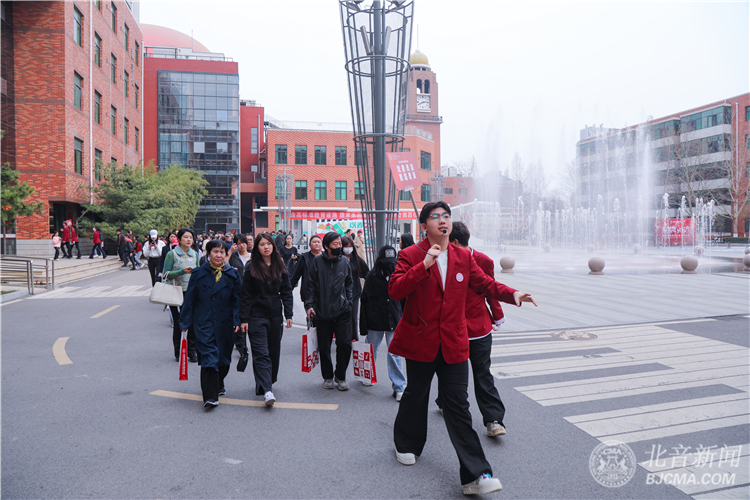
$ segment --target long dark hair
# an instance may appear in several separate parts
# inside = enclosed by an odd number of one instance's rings
[[[413,236],[409,233],[403,233],[400,237],[400,244],[401,250],[402,250],[411,246],[415,244]]]
[[[341,238],[342,242],[342,249],[351,246],[353,250],[352,251],[348,258],[354,267],[357,273],[357,277],[361,278],[363,273],[363,269],[360,264],[365,262],[359,257],[355,247],[352,239],[346,236]]]
[[[261,233],[256,236],[255,240],[256,244],[253,248],[251,255],[250,271],[253,278],[269,283],[280,281],[283,274],[287,274],[287,269],[271,235],[267,233]],[[273,249],[270,257],[271,261],[271,266],[266,265],[260,252],[260,242],[264,239],[271,243]]]

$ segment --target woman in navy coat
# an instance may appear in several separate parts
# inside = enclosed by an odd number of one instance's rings
[[[201,385],[205,408],[212,408],[219,405],[218,398],[226,393],[224,386],[224,380],[229,370],[236,333],[240,326],[239,309],[241,289],[241,279],[236,269],[226,264],[224,260],[226,249],[221,241],[213,240],[206,245],[208,260],[193,272],[185,295],[180,318],[180,327],[185,333],[192,323],[195,334],[198,362],[201,367]]]

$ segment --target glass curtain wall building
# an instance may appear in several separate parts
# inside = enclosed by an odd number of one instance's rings
[[[239,187],[240,157],[239,76],[235,74],[174,71],[159,70],[158,74],[159,82],[158,119],[159,135],[158,152],[158,164],[160,169],[173,165],[195,169],[203,173],[208,183],[208,194],[201,202],[193,227],[200,232],[211,230],[218,231],[240,231],[240,196]]]

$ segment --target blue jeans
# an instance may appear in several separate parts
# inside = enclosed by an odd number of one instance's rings
[[[404,392],[406,385],[406,378],[404,374],[402,358],[400,356],[394,355],[388,352],[387,366],[388,370],[388,374],[391,381],[393,390],[397,392]],[[366,342],[373,345],[374,361],[377,362],[378,349],[385,334],[387,348],[389,346],[394,335],[394,331],[378,331],[368,330]]]

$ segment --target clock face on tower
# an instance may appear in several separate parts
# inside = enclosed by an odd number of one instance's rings
[[[417,95],[416,100],[417,106],[417,110],[424,111],[429,111],[430,109],[430,96],[428,95]]]

